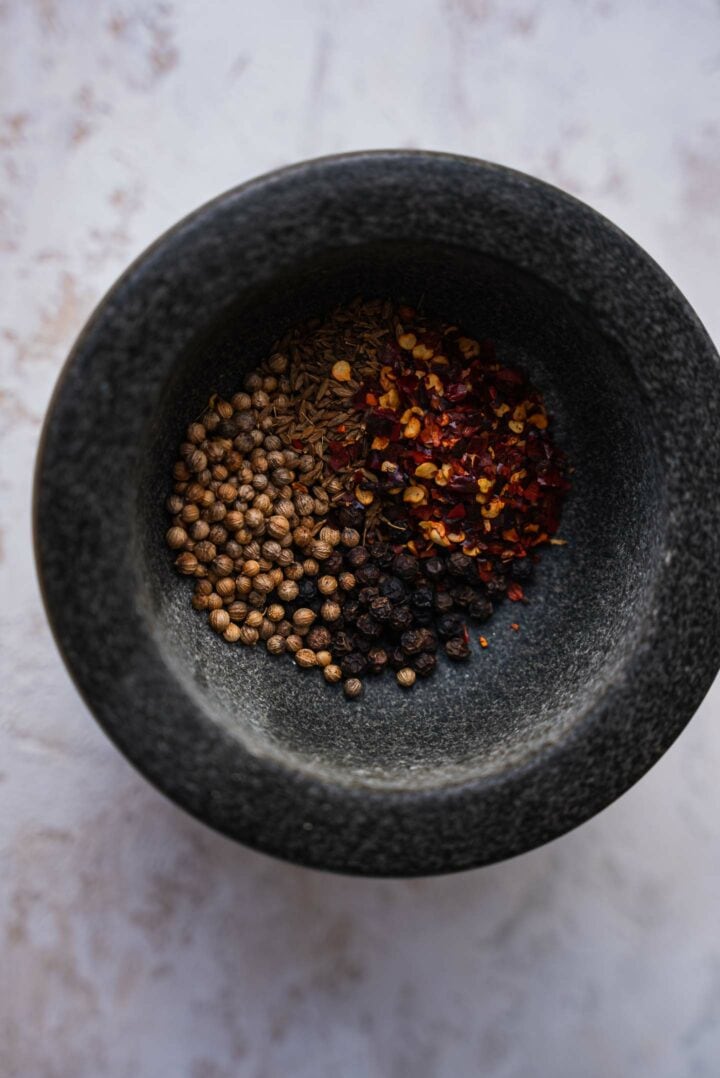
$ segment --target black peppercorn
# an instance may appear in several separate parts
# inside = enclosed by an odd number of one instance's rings
[[[423,628],[419,630],[423,638],[423,651],[436,652],[438,645],[438,638],[434,630],[427,628]]]
[[[456,605],[465,608],[477,598],[477,591],[469,585],[465,585],[453,589],[451,593],[454,601]]]
[[[375,598],[377,598],[379,594],[379,588],[376,586],[365,586],[358,592],[357,597],[358,601],[364,606],[369,606]]]
[[[411,605],[414,611],[424,611],[432,609],[434,595],[432,589],[422,586],[415,589],[411,596]]]
[[[298,594],[297,598],[301,605],[316,597],[318,593],[317,587],[313,580],[305,578],[298,583]]]
[[[505,577],[499,574],[494,574],[491,580],[485,584],[485,588],[488,595],[502,595],[507,589],[507,581]]]
[[[387,653],[388,657],[388,662],[391,668],[396,671],[403,668],[407,665],[407,657],[401,647],[394,647],[389,649]]]
[[[348,598],[344,603],[342,607],[343,616],[347,622],[354,623],[363,611],[363,609],[358,599],[354,598]]]
[[[326,649],[330,646],[332,638],[330,631],[327,627],[321,626],[313,626],[308,633],[304,642],[306,647],[314,651],[320,651]]]
[[[448,640],[445,644],[445,651],[449,659],[457,661],[467,659],[469,655],[469,645],[463,637],[456,637]]]
[[[365,515],[363,510],[352,506],[348,506],[340,510],[338,517],[341,527],[357,530],[362,533],[364,526]]]
[[[370,613],[363,613],[357,620],[356,625],[358,631],[371,638],[376,638],[381,633],[381,625],[374,619]]]
[[[493,603],[487,598],[481,595],[475,597],[472,602],[468,604],[468,613],[470,617],[477,621],[482,622],[486,621],[493,615]]]
[[[519,582],[528,582],[532,576],[534,567],[532,561],[528,556],[524,558],[514,560],[511,564],[511,574],[514,579]]]
[[[402,602],[407,594],[407,590],[404,584],[399,578],[390,576],[381,581],[380,586],[380,594],[388,598],[393,604]]]
[[[375,638],[370,637],[360,631],[354,633],[353,639],[354,641],[354,649],[364,655],[367,655],[376,642]]]
[[[403,604],[394,608],[390,618],[390,627],[396,631],[401,632],[409,628],[412,624],[414,619],[410,607]]]
[[[368,653],[367,658],[367,669],[370,674],[381,674],[388,664],[388,656],[386,650],[380,647],[372,647]]]
[[[220,437],[226,439],[234,439],[238,433],[238,425],[235,417],[221,421],[216,429],[215,433]]]
[[[381,573],[378,566],[370,562],[355,569],[357,582],[361,585],[374,585],[379,581]]]
[[[366,565],[369,559],[367,548],[362,544],[348,551],[345,555],[345,562],[355,571]]]
[[[431,557],[423,562],[422,565],[426,576],[433,581],[441,579],[444,575],[446,570],[445,563],[443,559],[439,557]]]
[[[433,604],[433,594],[430,589],[422,588],[418,588],[411,596],[411,607],[416,620],[419,624],[424,625],[429,624],[432,618]]]
[[[341,659],[340,666],[343,676],[347,678],[352,677],[357,677],[365,673],[367,666],[367,662],[364,656],[358,652],[351,652]]]
[[[441,640],[448,640],[462,633],[464,629],[464,618],[458,614],[447,614],[438,619],[437,626],[437,632]]]
[[[449,592],[437,592],[434,599],[434,609],[438,615],[443,615],[448,613],[454,608],[454,602],[452,596]]]
[[[428,652],[423,652],[412,658],[412,664],[413,668],[420,677],[428,677],[433,673],[437,665],[437,660],[435,655]]]
[[[344,562],[343,556],[340,552],[336,551],[332,554],[324,561],[323,568],[323,573],[333,576],[337,576],[342,571]]]
[[[395,575],[406,581],[413,581],[417,575],[419,568],[419,563],[417,558],[410,554],[401,553],[396,555],[393,561],[392,566]]]
[[[369,545],[369,552],[374,561],[380,568],[385,570],[389,569],[392,564],[394,556],[391,548],[387,542],[376,541]]]
[[[385,622],[389,620],[392,614],[393,606],[389,598],[381,595],[372,600],[369,607],[371,613],[376,620],[380,622]]]
[[[354,648],[354,644],[352,635],[345,631],[341,631],[333,635],[332,643],[330,649],[335,657],[341,657],[352,652]]]
[[[407,655],[413,655],[418,653],[424,649],[424,638],[422,630],[415,630],[411,629],[404,632],[401,637],[400,642],[403,652]]]
[[[450,574],[456,577],[463,577],[467,576],[469,571],[474,567],[473,559],[460,551],[456,551],[448,558],[448,570]]]

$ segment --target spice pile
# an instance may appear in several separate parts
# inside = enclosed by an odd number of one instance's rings
[[[347,697],[360,696],[363,677],[391,669],[405,689],[434,671],[440,646],[451,660],[465,660],[470,654],[468,621],[485,622],[503,597],[523,603],[539,545],[556,542],[562,498],[569,487],[567,462],[553,442],[543,401],[521,370],[498,362],[492,343],[465,338],[457,327],[430,323],[411,308],[357,301],[335,311],[325,323],[312,322],[291,331],[229,401],[213,397],[201,418],[189,426],[173,471],[174,487],[166,506],[173,520],[166,537],[179,572],[196,578],[193,607],[207,613],[210,626],[230,643],[264,644],[270,654],[290,653],[299,667],[320,667],[328,683],[342,682]]]

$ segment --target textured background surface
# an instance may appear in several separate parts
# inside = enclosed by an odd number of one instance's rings
[[[717,278],[720,243],[720,7],[708,2],[463,2],[141,4],[4,0],[0,5],[0,355],[1,669],[0,738],[0,969],[0,1074],[32,1078],[276,1077],[486,1075],[495,1078],[715,1077],[720,1050],[720,827],[718,689],[714,689],[678,745],[628,795],[578,832],[516,861],[454,878],[396,883],[325,877],[239,849],[180,814],[136,776],[96,728],[69,681],[46,627],[34,577],[28,526],[31,472],[40,423],[59,365],[88,312],[117,274],[146,243],[197,203],[246,177],[303,156],[368,146],[421,146],[485,156],[535,173],[583,197],[630,232],[674,277],[718,341]]]

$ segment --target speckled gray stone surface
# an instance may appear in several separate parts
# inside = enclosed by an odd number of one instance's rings
[[[469,159],[405,152],[330,158],[276,173],[227,194],[186,219],[140,258],[101,305],[73,351],[50,410],[38,467],[35,533],[42,583],[55,634],[78,685],[111,738],[150,779],[186,808],[241,841],[308,864],[352,872],[407,875],[464,868],[519,853],[578,824],[620,794],[660,756],[692,715],[719,665],[717,485],[720,442],[716,422],[720,399],[717,355],[691,310],[663,273],[633,242],[584,205],[526,176]],[[406,696],[381,679],[353,706],[318,680],[264,654],[226,647],[189,607],[189,583],[175,576],[162,542],[168,469],[183,429],[212,391],[230,392],[286,325],[358,293],[408,299],[497,341],[503,354],[525,363],[546,395],[577,473],[561,526],[569,546],[545,554],[517,635],[508,629],[517,609],[501,609],[487,629],[492,646],[465,667],[447,669]]]

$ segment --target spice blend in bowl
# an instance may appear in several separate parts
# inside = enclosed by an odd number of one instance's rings
[[[589,207],[528,175],[470,159],[410,150],[349,155],[299,164],[243,184],[192,213],[136,260],[101,303],[73,349],[48,411],[35,476],[35,537],[41,586],[55,637],[86,702],[114,743],[153,784],[206,824],[254,848],[317,868],[372,875],[419,875],[467,869],[511,856],[557,837],[612,803],[667,750],[697,709],[720,664],[720,604],[717,600],[720,371],[716,350],[679,290],[634,242]],[[429,369],[444,385],[454,353],[434,348],[449,368],[412,356],[442,317],[496,344],[495,389],[510,411],[486,420],[491,441],[502,432],[544,449],[519,485],[526,496],[535,476],[540,496],[509,505],[502,476],[485,501],[408,472],[410,444],[402,417],[414,405],[437,419],[435,404],[403,389],[381,345],[400,349],[404,376]],[[541,523],[552,473],[569,474],[554,445],[566,448],[574,470],[560,525],[571,547],[549,547],[552,531]],[[410,298],[435,321],[380,312],[360,324],[354,296]],[[480,594],[491,621],[477,625],[466,581],[450,570],[462,556],[491,574]],[[528,419],[544,411],[528,386],[496,380],[500,369],[530,371],[553,418],[544,432]],[[443,470],[463,446],[422,445],[423,461]],[[377,414],[388,366],[395,377],[397,419]],[[332,308],[323,351],[306,320]],[[385,486],[384,461],[408,473],[396,492]],[[519,556],[528,523],[549,537]],[[412,582],[392,567],[399,556],[417,559]],[[499,549],[472,556],[463,546],[478,539]],[[476,460],[466,474],[492,480],[491,466]],[[392,316],[418,341],[403,350]],[[168,479],[181,439],[184,447],[173,491]],[[260,384],[243,388],[245,374],[260,364]],[[425,521],[453,546],[444,547],[419,526]],[[364,524],[375,515],[384,530],[377,539]],[[411,486],[424,488],[415,507],[403,494]],[[340,462],[357,432],[360,453]],[[514,581],[530,601],[506,598]],[[519,579],[520,566],[533,565],[532,583]],[[494,362],[479,338],[481,365]],[[268,469],[250,463],[261,448]],[[333,328],[344,311],[348,330]],[[388,419],[391,433],[371,427]]]
[[[179,573],[197,579],[191,605],[207,614],[209,626],[230,644],[263,645],[271,655],[290,654],[300,669],[321,669],[328,684],[343,681],[348,700],[362,695],[362,678],[394,670],[397,684],[406,689],[435,671],[438,650],[456,662],[470,657],[471,625],[486,622],[500,601],[528,602],[525,591],[542,545],[565,542],[557,537],[562,500],[569,487],[567,460],[555,444],[544,400],[520,368],[502,362],[491,341],[466,337],[458,326],[431,322],[412,307],[359,300],[336,309],[325,322],[307,322],[285,335],[229,401],[213,396],[205,413],[189,425],[173,470],[174,485],[166,505],[172,521],[165,537]]]

